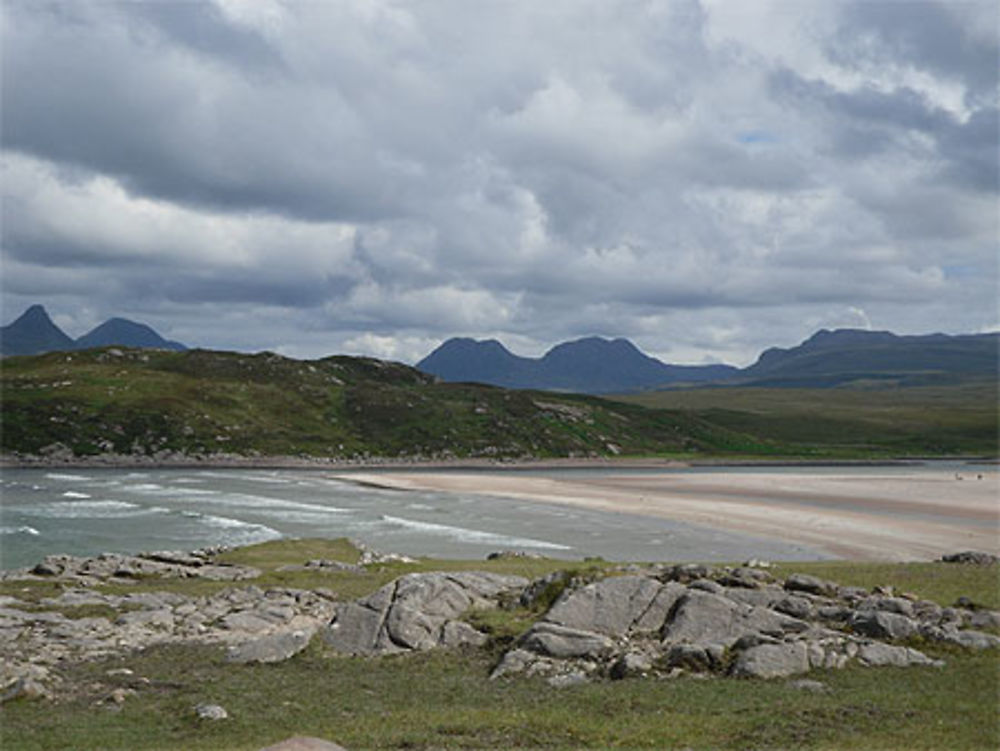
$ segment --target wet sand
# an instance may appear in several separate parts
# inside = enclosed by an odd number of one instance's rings
[[[959,550],[977,550],[1000,554],[1000,475],[992,468],[988,471],[919,471],[811,473],[807,470],[778,472],[683,472],[630,474],[613,472],[575,473],[553,477],[510,472],[430,472],[380,471],[337,474],[336,479],[384,488],[498,496],[680,521],[725,531],[761,536],[812,547],[838,558],[860,560],[932,560]]]

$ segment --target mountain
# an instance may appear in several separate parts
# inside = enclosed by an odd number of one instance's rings
[[[42,305],[33,305],[12,324],[0,328],[0,356],[41,354],[46,352],[75,350],[111,346],[164,349],[179,351],[187,348],[183,344],[165,339],[149,326],[120,318],[109,319],[80,338],[73,340],[54,324]]]
[[[1000,359],[1000,334],[900,336],[887,331],[844,329],[831,331],[822,329],[796,347],[766,349],[754,364],[741,370],[727,365],[691,366],[669,365],[646,355],[626,339],[587,338],[556,345],[541,358],[526,358],[513,355],[498,342],[467,339],[449,339],[415,367],[449,382],[478,382],[506,387],[600,394],[623,393],[685,385],[823,388],[844,385],[896,384],[905,386],[953,384],[971,379],[997,376]]]
[[[74,341],[54,324],[43,306],[39,305],[32,305],[22,315],[9,325],[0,328],[0,355],[26,355],[52,351],[74,349]]]
[[[416,365],[417,369],[450,382],[476,382],[509,387],[516,387],[530,380],[530,373],[534,360],[514,355],[496,340],[479,341],[469,338],[453,338],[444,343]]]
[[[901,336],[885,331],[841,329],[836,331],[821,330],[798,346],[786,349],[772,348],[762,353],[757,362],[740,372],[740,380],[744,385],[825,387],[866,381],[898,382],[904,386],[952,382],[970,377],[996,376],[1000,359],[1000,333],[969,335],[950,335],[940,334]]]
[[[415,366],[419,369],[449,382],[477,382],[506,387],[601,394],[639,390],[681,382],[701,382],[725,379],[737,373],[737,369],[726,365],[692,366],[668,365],[643,353],[626,339],[610,340],[598,337],[590,337],[557,345],[540,358],[527,358],[514,355],[495,340],[479,341],[463,338],[449,339]]]
[[[115,345],[130,347],[164,349],[181,351],[187,348],[178,342],[165,339],[149,326],[121,318],[112,318],[98,326],[88,333],[76,340],[74,348],[85,349]]]

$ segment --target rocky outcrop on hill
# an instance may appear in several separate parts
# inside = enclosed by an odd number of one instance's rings
[[[798,574],[779,582],[760,569],[717,570],[681,566],[607,578],[564,592],[547,613],[520,638],[494,669],[492,678],[513,674],[548,675],[555,685],[564,685],[568,677],[608,677],[615,679],[636,675],[674,676],[685,672],[722,674],[734,677],[776,678],[804,674],[814,668],[840,668],[851,662],[869,666],[940,665],[916,649],[897,642],[915,637],[977,649],[1000,646],[1000,636],[965,629],[969,624],[1000,625],[1000,614],[990,613],[989,619],[961,609],[941,607],[932,602],[869,592]]]
[[[270,662],[286,659],[305,647],[316,630],[331,619],[334,603],[320,592],[291,589],[262,589],[253,585],[227,588],[211,596],[191,597],[169,592],[145,592],[122,595],[103,594],[87,588],[69,588],[58,596],[30,604],[11,597],[0,598],[0,687],[9,689],[19,681],[45,685],[52,667],[62,662],[118,655],[157,644],[182,642],[226,645],[229,662]]]
[[[56,678],[50,669],[59,663],[118,655],[157,644],[181,642],[224,645],[230,662],[270,662],[285,659],[304,648],[319,627],[329,622],[333,612],[333,593],[285,588],[264,589],[253,585],[228,587],[208,596],[193,597],[172,592],[138,591],[121,595],[99,592],[96,585],[120,583],[136,584],[171,578],[202,578],[214,581],[235,581],[256,577],[261,572],[249,567],[217,563],[215,557],[223,547],[184,553],[161,551],[130,555],[106,554],[90,558],[61,555],[48,556],[33,568],[2,572],[2,581],[55,581],[64,588],[57,596],[25,601],[13,596],[0,596],[0,694],[3,700],[49,693]]]
[[[0,572],[0,581],[36,577],[51,577],[72,581],[81,586],[92,586],[100,582],[157,578],[202,578],[217,581],[238,581],[256,578],[261,572],[251,567],[216,562],[214,558],[226,548],[204,548],[191,552],[165,551],[144,552],[133,555],[107,553],[94,557],[80,557],[68,555],[49,555],[32,568]]]
[[[331,591],[229,585],[202,597],[147,589],[161,577],[200,577],[222,582],[256,575],[254,569],[218,564],[213,550],[190,553],[163,552],[83,558],[49,556],[35,568],[3,573],[3,581],[56,581],[63,589],[47,596],[0,595],[0,701],[29,696],[45,696],[58,689],[58,663],[122,655],[157,644],[182,642],[220,645],[229,663],[278,662],[299,653],[318,632],[326,646],[339,653],[368,656],[464,646],[499,646],[472,625],[471,611],[499,608],[517,610],[519,621],[541,613],[505,651],[490,677],[542,675],[560,688],[595,679],[710,674],[740,678],[778,678],[804,675],[814,668],[840,668],[850,663],[875,667],[943,664],[914,648],[914,644],[942,642],[974,650],[1000,647],[1000,614],[960,597],[960,607],[946,607],[883,587],[868,591],[797,573],[779,580],[762,567],[712,568],[702,565],[630,567],[581,575],[559,570],[535,580],[478,571],[410,573],[355,601],[340,603]],[[326,560],[308,562],[300,568],[343,570],[342,565]],[[115,587],[113,595],[97,585],[128,583],[133,587]],[[397,560],[369,550],[370,561]]]

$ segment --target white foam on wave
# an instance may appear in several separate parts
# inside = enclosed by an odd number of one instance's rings
[[[330,515],[354,513],[354,510],[341,507],[287,500],[273,497],[239,493],[218,493],[210,498],[186,498],[182,495],[175,500],[210,504],[221,506],[242,508],[269,515],[274,515],[289,511],[303,511],[315,514]]]
[[[111,500],[78,500],[74,501],[49,503],[20,509],[21,513],[26,515],[44,518],[68,519],[79,518],[123,518],[168,512],[168,510],[157,507],[143,507],[138,504],[123,501]]]
[[[83,499],[87,499],[91,498],[91,495],[75,491],[65,491],[61,496],[68,498]]]
[[[472,529],[407,519],[383,514],[380,518],[384,522],[421,532],[449,537],[462,542],[479,543],[493,545],[527,547],[558,550],[570,550],[571,547],[556,543],[528,538],[515,537]]]
[[[25,534],[33,536],[39,536],[40,534],[39,530],[27,525],[23,525],[18,527],[8,526],[0,527],[0,535],[6,535]]]
[[[84,476],[72,474],[60,473],[47,473],[45,476],[46,479],[77,482],[90,480],[91,478]]]
[[[182,512],[184,516],[195,519],[200,523],[220,531],[223,543],[230,544],[248,544],[281,538],[283,536],[281,532],[265,525],[240,520],[233,518],[195,512]]]
[[[418,503],[411,503],[407,504],[407,508],[415,510],[428,511],[437,511],[438,509],[432,506],[426,504]]]
[[[167,487],[154,483],[141,483],[139,484],[126,486],[121,490],[144,496],[176,498],[178,500],[185,500],[200,501],[218,495],[220,491],[194,488],[186,486],[178,487]]]
[[[293,483],[292,479],[274,475],[250,473],[241,472],[237,473],[203,471],[198,474],[203,477],[208,477],[232,481],[233,480],[255,482],[264,484],[287,485]]]

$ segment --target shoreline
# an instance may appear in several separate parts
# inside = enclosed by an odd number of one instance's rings
[[[1000,465],[1000,458],[971,455],[902,457],[881,459],[821,459],[786,457],[709,457],[687,458],[635,457],[581,457],[501,459],[480,457],[441,459],[386,457],[368,457],[360,460],[331,457],[259,456],[216,454],[200,456],[176,455],[165,457],[134,455],[107,455],[62,457],[0,455],[0,469],[42,469],[65,468],[90,469],[128,469],[139,467],[154,469],[189,469],[195,467],[210,469],[307,469],[349,471],[384,470],[486,470],[498,472],[543,469],[666,469],[707,468],[870,467],[902,467],[941,463],[956,463]]]
[[[559,478],[496,473],[377,470],[367,473],[331,474],[333,479],[399,491],[426,491],[479,495],[672,520],[728,532],[753,535],[812,547],[844,560],[930,560],[962,548],[1000,554],[1000,511],[996,500],[997,478],[995,470],[965,477],[942,471],[858,477],[845,474],[816,475],[792,472],[684,473]]]

